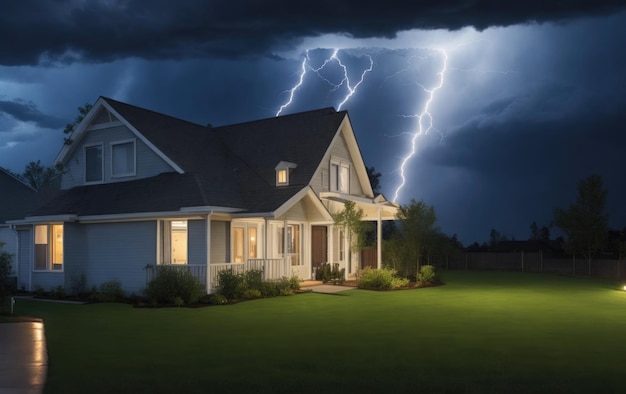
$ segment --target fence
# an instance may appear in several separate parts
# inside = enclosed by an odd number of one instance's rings
[[[593,259],[590,265],[587,260],[582,258],[545,255],[541,252],[518,252],[506,253],[484,252],[472,252],[449,257],[438,257],[430,263],[442,268],[456,270],[494,270],[513,271],[555,273],[566,275],[584,275],[619,280],[626,279],[626,261],[609,259]]]

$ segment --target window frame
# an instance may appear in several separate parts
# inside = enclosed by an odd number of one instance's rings
[[[111,178],[120,178],[127,177],[136,176],[137,170],[137,158],[136,139],[128,139],[124,140],[115,141],[110,143],[110,170]],[[127,144],[132,144],[132,172],[116,173],[115,172],[114,151],[115,147],[120,145],[124,145]]]
[[[33,226],[33,234],[32,245],[33,247],[32,272],[64,272],[64,227],[63,223],[47,223],[45,224],[37,224]],[[38,268],[38,256],[37,245],[45,245],[45,264],[46,268]],[[55,241],[55,234],[60,235],[55,232],[55,227],[61,227],[60,238],[60,245],[61,249],[60,254],[61,258],[60,262],[56,260],[58,253],[57,247],[59,246]],[[38,227],[45,227],[46,231],[45,237],[46,239],[46,243],[38,243],[37,230]],[[54,268],[56,264],[61,266],[58,268]]]
[[[329,180],[329,190],[332,192],[336,192],[344,194],[350,194],[350,163],[339,159],[334,158],[330,160],[329,173],[330,173]],[[342,170],[345,170],[347,175],[346,180],[345,188],[341,188],[341,176]]]
[[[100,142],[101,143],[87,144],[83,146],[84,160],[84,184],[95,184],[104,183],[104,144]],[[92,148],[99,148],[101,153],[100,158],[100,180],[87,180],[88,170],[88,158],[87,151]]]

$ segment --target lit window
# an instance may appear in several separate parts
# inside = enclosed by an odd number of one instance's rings
[[[284,186],[289,185],[289,178],[291,170],[295,169],[298,166],[294,163],[284,161],[280,161],[275,168],[276,174],[276,186]]]
[[[103,179],[103,162],[102,145],[86,146],[85,149],[85,182],[101,182]]]
[[[277,183],[280,184],[286,184],[287,182],[287,169],[282,169],[277,172]]]
[[[59,225],[35,225],[34,270],[59,271],[63,270],[63,224]]]
[[[161,259],[163,264],[187,264],[188,260],[188,222],[185,220],[178,220],[174,221],[161,221]]]
[[[171,264],[187,264],[187,251],[188,237],[187,220],[181,221],[171,221]]]
[[[349,165],[346,163],[336,161],[332,161],[330,167],[330,191],[333,191],[348,194],[349,192]]]
[[[112,177],[135,176],[135,141],[126,141],[128,142],[112,143],[111,146],[111,152],[112,160],[111,158]]]
[[[232,261],[235,263],[242,263],[246,261],[246,259],[254,259],[258,258],[257,249],[258,242],[257,230],[257,226],[250,223],[246,225],[238,225],[232,227]]]

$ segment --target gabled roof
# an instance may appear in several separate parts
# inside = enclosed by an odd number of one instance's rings
[[[347,115],[345,111],[338,112],[328,108],[219,127],[204,126],[104,97],[100,97],[75,134],[73,146],[77,145],[97,112],[104,108],[109,110],[160,156],[167,158],[176,172],[142,180],[76,187],[67,191],[37,211],[35,216],[66,214],[88,215],[133,212],[157,212],[189,206],[227,206],[255,213],[273,212],[309,184],[320,162]],[[289,186],[276,186],[275,167],[280,160],[297,164],[290,177]],[[68,157],[72,148],[64,147],[56,161],[62,161]],[[135,193],[143,198],[135,198]]]
[[[35,207],[38,202],[38,197],[37,192],[23,181],[6,170],[0,167],[0,225],[8,220],[21,218],[25,216]]]

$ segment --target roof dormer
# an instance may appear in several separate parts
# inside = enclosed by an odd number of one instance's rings
[[[280,161],[275,168],[276,172],[276,186],[289,186],[289,179],[291,171],[297,167],[297,164],[285,161]]]

